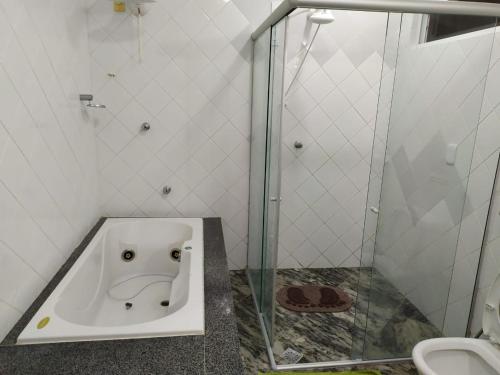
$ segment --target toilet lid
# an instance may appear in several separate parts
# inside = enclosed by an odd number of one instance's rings
[[[500,304],[500,273],[491,286],[490,290],[487,296],[484,308],[483,317],[483,330],[484,334],[488,336],[490,340],[495,343],[500,344],[500,310],[499,312]]]

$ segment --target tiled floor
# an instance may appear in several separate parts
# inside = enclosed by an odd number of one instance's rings
[[[281,352],[288,346],[304,354],[303,362],[332,361],[330,360],[351,359],[351,347],[355,347],[351,333],[355,322],[354,308],[347,312],[331,314],[320,313],[316,314],[291,312],[277,305],[276,323],[275,358],[279,364]],[[419,326],[434,330],[432,334],[439,334],[416,309],[411,307],[408,302],[378,275],[374,275],[371,290],[366,284],[359,290],[366,294],[368,289],[380,301],[376,306],[371,303],[368,318],[369,333],[365,345],[365,358],[381,354],[374,349],[385,351],[393,356],[397,356],[398,351],[408,351],[404,344],[413,340],[407,340],[401,343],[394,339],[388,328],[396,322],[411,321],[411,327]],[[248,375],[262,371],[269,370],[267,354],[254,307],[250,288],[244,271],[232,271],[231,278],[241,346],[241,355]],[[354,298],[356,298],[356,287],[360,273],[367,270],[340,268],[336,269],[291,269],[278,271],[277,287],[291,284],[300,285],[306,283],[323,283],[341,287]],[[409,363],[389,366],[370,366],[370,368],[378,368],[385,374],[416,374],[414,367]],[[380,337],[393,339],[383,347]],[[357,345],[363,348],[363,341],[360,341]],[[380,289],[378,293],[374,293],[373,289]],[[360,280],[369,280],[366,276]],[[404,320],[400,312],[405,314]]]

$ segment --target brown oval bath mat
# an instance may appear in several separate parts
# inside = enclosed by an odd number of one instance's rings
[[[331,286],[319,285],[305,285],[301,286],[285,286],[279,290],[276,297],[280,305],[290,310],[300,312],[340,312],[348,310],[352,304],[351,298],[342,290]]]

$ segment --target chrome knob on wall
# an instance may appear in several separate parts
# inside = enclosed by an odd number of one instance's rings
[[[166,195],[170,194],[172,190],[173,189],[169,186],[164,186],[162,190],[163,194]]]
[[[147,131],[151,129],[151,127],[150,123],[146,122],[144,122],[143,124],[142,122],[141,128],[143,131]]]
[[[299,141],[295,141],[294,143],[294,147],[295,149],[299,149],[303,148],[303,143]]]

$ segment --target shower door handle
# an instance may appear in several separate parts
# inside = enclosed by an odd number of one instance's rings
[[[278,200],[278,198],[276,197],[271,197],[270,200],[272,202],[277,202]],[[282,201],[282,197],[280,197],[279,199],[280,203]]]

